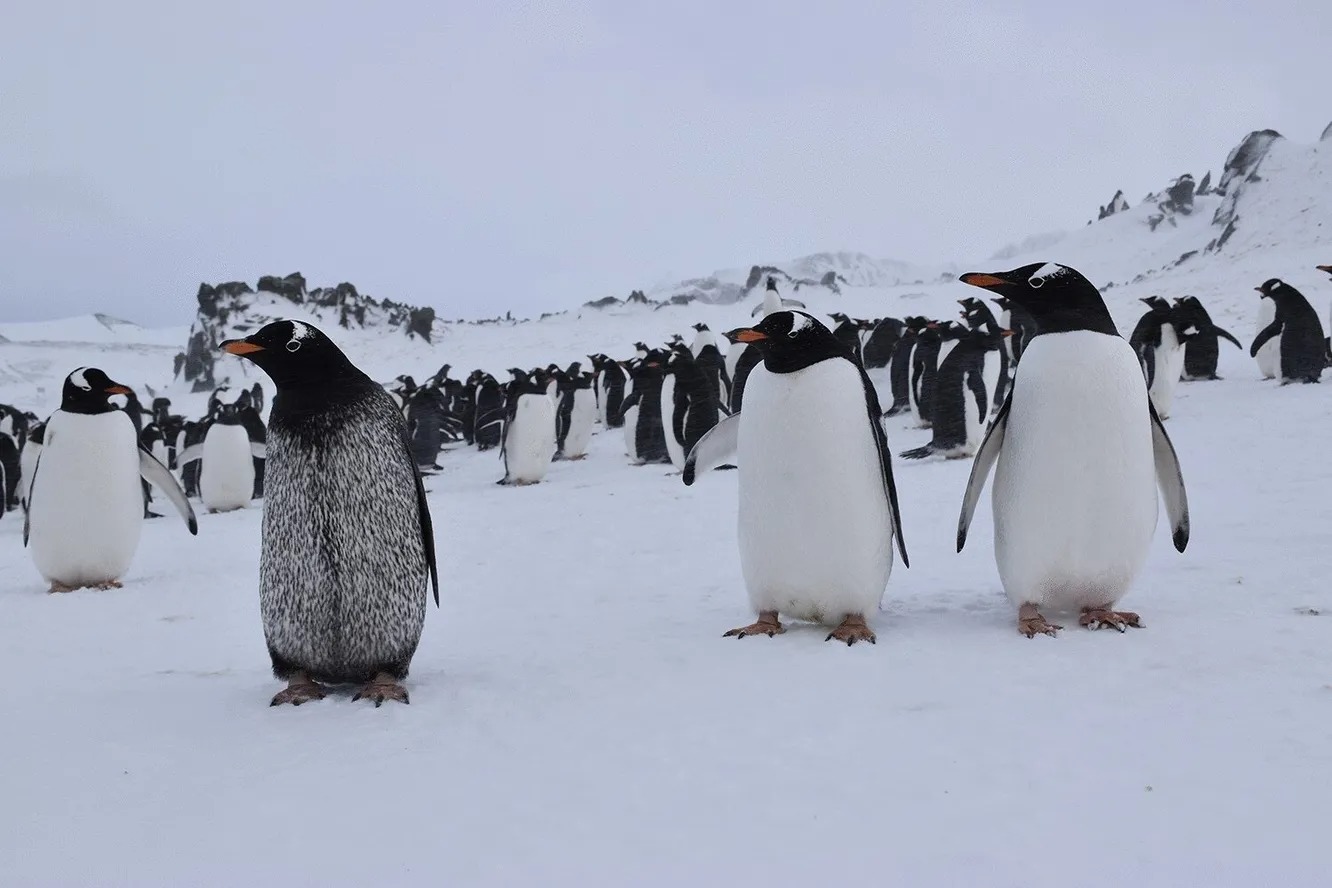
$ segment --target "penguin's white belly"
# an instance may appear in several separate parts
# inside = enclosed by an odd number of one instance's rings
[[[871,615],[880,604],[892,567],[889,511],[859,374],[849,361],[833,358],[792,374],[772,374],[760,364],[747,381],[737,443],[739,499],[738,535],[742,569],[751,602],[756,611],[773,610],[792,618],[835,624],[849,614]]]
[[[1037,336],[1024,351],[1022,381],[1014,390],[1004,441],[996,464],[992,497],[996,559],[1005,590],[1015,604],[1031,603],[1062,608],[1105,605],[1117,601],[1130,587],[1146,559],[1158,512],[1152,438],[1145,381],[1135,354],[1124,340],[1088,331]]]
[[[209,429],[203,444],[199,486],[200,498],[205,507],[213,511],[229,511],[246,507],[254,493],[254,466],[248,434],[243,426],[214,423]]]
[[[1159,415],[1164,419],[1170,415],[1174,395],[1183,371],[1185,351],[1176,334],[1173,324],[1166,324],[1162,326],[1161,343],[1155,350],[1155,372],[1150,395]]]
[[[543,394],[528,394],[519,397],[511,427],[506,431],[505,448],[505,461],[507,477],[510,482],[536,483],[540,481],[548,470],[555,448],[555,408],[550,398]]]
[[[564,453],[566,458],[574,458],[585,454],[592,434],[596,411],[595,397],[592,388],[575,390],[573,406],[565,439]]]
[[[673,416],[675,407],[674,398],[676,379],[675,374],[668,374],[664,377],[661,392],[661,404],[662,422],[668,454],[673,465],[678,469],[683,469],[686,456],[682,442],[676,437]]]
[[[1263,378],[1270,379],[1276,377],[1280,369],[1280,333],[1269,340],[1258,351],[1255,358]],[[1259,333],[1272,323],[1275,318],[1275,307],[1271,299],[1264,298],[1259,300],[1259,310],[1257,326],[1255,333]]]
[[[866,373],[874,387],[881,409],[885,410],[894,403],[891,384],[891,365],[880,368],[868,369]]]
[[[986,409],[991,412],[997,407],[995,403],[998,390],[1002,358],[998,349],[985,352],[982,377],[986,393]]]
[[[29,543],[34,563],[45,579],[72,587],[117,580],[128,570],[139,541],[144,508],[136,433],[126,413],[118,412],[88,416],[57,411],[47,425],[36,481],[31,490]]]
[[[626,455],[632,460],[638,460],[636,433],[639,407],[635,405],[624,412],[623,432],[625,440]]]
[[[609,387],[601,377],[596,381],[596,393],[597,397],[596,412],[596,423],[605,426],[607,423],[607,406]]]

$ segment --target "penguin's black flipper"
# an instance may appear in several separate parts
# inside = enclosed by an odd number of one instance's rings
[[[139,470],[141,477],[163,492],[177,509],[192,535],[197,535],[198,529],[197,520],[184,492],[170,471],[145,448],[140,444],[139,451]]]
[[[882,481],[888,501],[890,511],[891,529],[904,567],[909,568],[909,560],[903,535],[897,493],[891,465],[891,456],[882,419],[883,413],[877,394],[877,390],[857,357],[848,348],[845,356],[859,372],[866,401],[869,421],[879,459]]]
[[[1250,348],[1250,357],[1256,357],[1257,353],[1267,341],[1281,332],[1282,328],[1282,321],[1276,320],[1258,334]]]
[[[965,543],[969,526],[985,482],[1002,446],[1006,430],[1006,424],[1011,407],[1012,389],[1010,389],[1008,396],[987,431],[985,438],[974,459],[960,514],[957,535],[957,551],[961,552]]]
[[[1228,340],[1233,343],[1236,347],[1243,349],[1242,344],[1231,334],[1227,331],[1215,325],[1213,329],[1217,336]]]
[[[684,485],[688,486],[693,484],[698,473],[717,468],[728,462],[735,453],[737,446],[740,414],[736,413],[725,417],[700,438],[687,456],[682,476]]]
[[[1190,525],[1187,497],[1181,471],[1176,453],[1156,410],[1149,400],[1149,409],[1151,418],[1154,461],[1158,485],[1162,494],[1172,529],[1172,540],[1177,551],[1184,552],[1189,539]]]

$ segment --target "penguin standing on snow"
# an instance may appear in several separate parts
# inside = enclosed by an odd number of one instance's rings
[[[621,406],[621,416],[624,422],[627,448],[631,459],[638,465],[671,461],[666,439],[666,431],[662,421],[662,385],[666,358],[659,350],[652,350],[632,369],[633,389]]]
[[[1264,345],[1273,338],[1280,337],[1280,374],[1283,385],[1293,382],[1318,383],[1326,363],[1326,347],[1323,330],[1318,314],[1299,291],[1277,278],[1271,278],[1256,288],[1262,299],[1269,299],[1275,307],[1275,316],[1271,323],[1258,334],[1250,348],[1250,355],[1256,358]]]
[[[763,352],[765,362],[751,374],[746,410],[721,421],[690,453],[682,480],[691,485],[697,473],[733,461],[739,465],[739,550],[745,582],[758,621],[724,634],[737,637],[782,634],[781,615],[834,627],[826,638],[852,643],[877,640],[867,622],[878,608],[892,570],[894,537],[905,566],[907,562],[889,453],[875,390],[853,354],[823,325],[804,312],[778,311],[754,327],[731,331],[727,337]]]
[[[137,549],[145,513],[141,480],[149,481],[170,497],[192,534],[197,534],[197,522],[186,497],[168,470],[140,445],[131,418],[108,401],[113,394],[126,395],[130,389],[109,379],[101,369],[85,367],[74,370],[64,381],[61,405],[46,422],[40,451],[27,492],[28,507],[23,544],[31,546],[34,564],[56,593],[86,587],[104,589],[118,587]]]
[[[1256,360],[1261,376],[1265,379],[1274,379],[1280,371],[1280,336],[1276,334],[1250,355]],[[1256,320],[1255,335],[1260,335],[1272,324],[1276,316],[1276,306],[1272,300],[1260,299]]]
[[[890,365],[903,333],[904,325],[900,319],[890,317],[877,320],[871,324],[862,349],[862,362],[875,388],[880,404],[892,403],[893,399]]]
[[[901,336],[893,352],[889,366],[890,381],[893,401],[885,415],[892,416],[911,411],[911,375],[914,359],[914,351],[919,339],[920,333],[927,327],[928,319],[922,316],[909,316],[904,319],[904,325]]]
[[[965,273],[960,281],[999,293],[1028,310],[1039,326],[1023,353],[1022,369],[975,458],[962,506],[956,543],[959,553],[990,468],[996,467],[992,493],[995,555],[1003,587],[1018,609],[1018,632],[1030,638],[1039,633],[1053,636],[1061,627],[1047,621],[1040,610],[1079,610],[1079,624],[1090,628],[1142,626],[1137,614],[1113,610],[1117,602],[1128,591],[1146,560],[1158,517],[1157,484],[1164,498],[1175,547],[1182,553],[1190,537],[1187,498],[1175,451],[1152,404],[1135,351],[1121,338],[1098,290],[1074,269],[1052,263],[1028,265],[1006,273]]]
[[[597,408],[592,375],[581,371],[581,362],[573,362],[560,376],[560,401],[557,407],[557,442],[556,459],[580,460],[585,457],[596,416]]]
[[[623,367],[616,361],[604,354],[589,355],[594,367],[597,399],[598,419],[607,428],[619,428],[623,423],[620,408],[625,396],[627,376]]]
[[[1169,302],[1157,295],[1140,299],[1150,309],[1140,318],[1128,342],[1139,357],[1153,404],[1162,420],[1169,417],[1175,390],[1183,372],[1185,340],[1178,318]]]
[[[988,339],[989,345],[984,351],[984,383],[991,410],[996,410],[1006,396],[1006,389],[1009,376],[1009,356],[1005,343],[1006,337],[1012,334],[1000,326],[989,306],[979,299],[971,297],[959,300],[961,315],[972,330],[980,330]]]
[[[548,383],[517,368],[509,370],[513,377],[508,389],[501,455],[505,466],[505,475],[497,484],[523,486],[539,483],[545,476],[555,453],[556,441],[555,405],[547,391]]]
[[[976,328],[961,334],[960,339],[938,366],[933,383],[932,438],[926,445],[902,452],[901,456],[908,459],[921,459],[937,453],[951,459],[973,456],[980,443],[990,408],[985,376],[986,358],[1001,346],[985,329]]]
[[[255,459],[265,459],[265,444],[253,442],[242,418],[242,410],[248,406],[248,392],[245,402],[218,403],[204,433],[202,444],[189,448],[178,459],[184,466],[199,460],[199,489],[201,502],[211,512],[224,512],[245,508],[255,496]]]
[[[1219,380],[1216,372],[1219,355],[1219,340],[1224,337],[1240,349],[1244,348],[1235,337],[1215,324],[1201,302],[1194,295],[1176,299],[1173,310],[1179,326],[1186,335],[1184,360],[1183,381]]]
[[[1325,338],[1326,352],[1326,364],[1332,367],[1332,338]],[[1317,265],[1316,269],[1332,276],[1332,265]],[[1332,315],[1329,319],[1332,320]]]
[[[327,684],[358,684],[354,699],[409,701],[403,682],[423,631],[428,586],[432,584],[438,605],[438,581],[431,518],[401,410],[385,389],[357,368],[335,344],[311,324],[284,319],[268,324],[247,338],[222,342],[221,349],[257,364],[277,385],[269,420],[260,577],[260,611],[274,674],[289,685],[272,698],[271,705],[323,699]]]
[[[719,350],[715,336],[705,323],[695,323],[696,335],[690,349],[696,363],[705,376],[713,394],[714,401],[719,404],[728,403],[731,381],[727,372],[726,363]]]
[[[478,451],[485,451],[501,445],[505,414],[505,401],[503,389],[496,378],[488,373],[484,373],[477,384],[475,398],[475,414],[473,435]]]
[[[944,340],[951,335],[951,322],[928,321],[918,335],[911,359],[910,405],[917,418],[917,428],[929,428],[932,420],[931,411],[933,400],[933,382]]]

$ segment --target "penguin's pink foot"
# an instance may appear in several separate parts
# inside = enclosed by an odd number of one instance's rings
[[[123,584],[117,580],[111,580],[99,583],[93,584],[92,583],[91,588],[104,591],[106,590],[122,588]]]
[[[853,645],[858,641],[866,641],[876,645],[876,635],[867,625],[863,616],[859,615],[847,615],[839,626],[829,633],[825,640],[836,640],[845,642],[849,646]]]
[[[288,703],[298,707],[303,703],[323,699],[328,693],[327,688],[315,682],[303,673],[297,673],[288,678],[288,687],[281,691],[272,698],[269,706],[277,706]]]
[[[1034,638],[1037,633],[1055,637],[1058,631],[1064,628],[1063,626],[1049,623],[1039,612],[1035,604],[1025,604],[1020,607],[1018,618],[1018,632],[1028,638]]]
[[[1131,612],[1119,612],[1103,607],[1092,607],[1083,609],[1079,619],[1079,625],[1091,629],[1112,628],[1122,633],[1128,628],[1145,628],[1141,622],[1138,614]]]
[[[764,634],[770,637],[786,632],[785,628],[781,625],[776,611],[765,611],[760,613],[757,621],[750,625],[730,630],[724,633],[723,637],[732,637],[743,638],[747,636]]]
[[[396,680],[386,673],[379,673],[373,680],[360,687],[353,697],[353,701],[364,699],[374,702],[377,709],[387,700],[393,700],[409,705],[409,698],[406,689]]]

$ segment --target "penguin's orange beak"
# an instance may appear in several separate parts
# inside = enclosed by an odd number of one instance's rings
[[[1004,329],[999,332],[1002,337],[1010,337],[1014,335],[1015,331],[1011,329]]]
[[[132,393],[130,388],[120,384],[113,384],[103,391],[108,395],[115,394],[120,394],[127,395]]]
[[[727,332],[726,337],[733,342],[749,343],[767,340],[767,335],[755,329],[749,328],[741,328]]]
[[[992,274],[984,273],[966,273],[959,277],[960,281],[966,284],[986,289],[994,289],[1010,285],[1011,282]]]
[[[221,349],[231,354],[241,356],[266,350],[261,346],[243,339],[239,340],[230,340],[226,341],[221,344]]]

